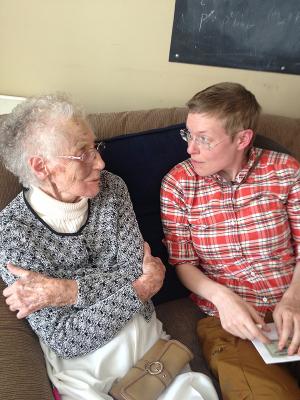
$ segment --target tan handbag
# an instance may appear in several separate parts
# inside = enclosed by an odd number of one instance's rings
[[[192,352],[183,344],[176,340],[169,340],[159,339],[144,355],[137,363],[124,377],[114,383],[109,393],[115,400],[156,400],[163,391],[193,357]]]

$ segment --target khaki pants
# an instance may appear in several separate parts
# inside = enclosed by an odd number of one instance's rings
[[[243,340],[233,336],[222,328],[219,318],[215,317],[206,317],[199,321],[197,327],[197,331],[205,358],[213,373],[219,381],[223,398],[225,400],[300,400],[300,392],[296,378],[292,376],[291,372],[282,364],[265,364],[263,360],[251,342],[247,340]]]

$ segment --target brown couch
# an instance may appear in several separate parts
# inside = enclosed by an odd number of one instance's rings
[[[53,399],[50,385],[47,376],[42,352],[37,339],[28,326],[26,320],[17,320],[14,313],[9,311],[2,296],[0,298],[0,399],[47,400]],[[186,112],[185,108],[171,108],[167,109],[156,109],[144,111],[135,111],[119,113],[103,113],[88,115],[98,139],[110,138],[117,135],[146,131],[150,129],[160,128],[181,123],[185,120]],[[195,334],[196,322],[201,315],[199,311],[190,301],[187,296],[156,305],[157,315],[163,322],[166,329],[171,335],[187,344],[195,352],[195,358],[192,363],[192,369],[209,373],[201,355]],[[283,146],[300,161],[300,119],[289,118],[269,115],[262,115],[258,130],[260,134],[272,139]],[[17,194],[20,188],[15,178],[0,165],[0,209],[6,206],[11,199]],[[0,291],[5,287],[0,279]]]

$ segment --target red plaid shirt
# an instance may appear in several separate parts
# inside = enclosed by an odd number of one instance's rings
[[[189,263],[197,266],[211,279],[231,289],[252,305],[263,316],[267,310],[273,310],[291,282],[296,261],[300,261],[300,164],[289,155],[253,148],[250,153],[248,164],[240,172],[233,183],[225,181],[220,175],[201,177],[196,174],[189,159],[173,168],[163,179],[161,193],[161,211],[166,243],[169,253],[169,262],[174,265]],[[192,298],[208,315],[217,315],[217,311],[212,303],[192,293]]]

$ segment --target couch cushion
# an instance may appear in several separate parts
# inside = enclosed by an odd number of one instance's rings
[[[193,370],[209,374],[209,371],[203,358],[196,333],[197,321],[205,316],[195,304],[188,298],[183,298],[161,304],[156,307],[156,313],[158,318],[163,324],[164,329],[172,338],[180,341],[190,348],[194,355],[193,359],[191,362],[191,366]]]
[[[199,319],[205,317],[205,316],[195,304],[187,298],[180,299],[161,304],[156,307],[156,313],[159,320],[163,323],[163,327],[166,332],[171,335],[172,338],[180,341],[190,348],[194,355],[194,359],[189,363],[193,371],[198,371],[210,376],[221,399],[220,387],[217,381],[213,376],[209,369],[203,356],[196,331],[197,323]]]
[[[167,267],[167,273],[163,288],[153,299],[156,304],[186,296],[188,292],[179,282],[174,270],[167,262],[168,257],[166,249],[162,243],[163,233],[160,217],[160,183],[163,177],[173,166],[187,158],[186,144],[179,135],[179,130],[185,127],[185,124],[177,124],[171,126],[133,134],[117,136],[105,141],[106,145],[102,155],[108,170],[122,177],[127,184],[141,231],[145,240],[150,244],[153,255],[161,258]],[[282,146],[265,137],[258,135],[255,142],[257,146],[281,151],[285,151]]]

